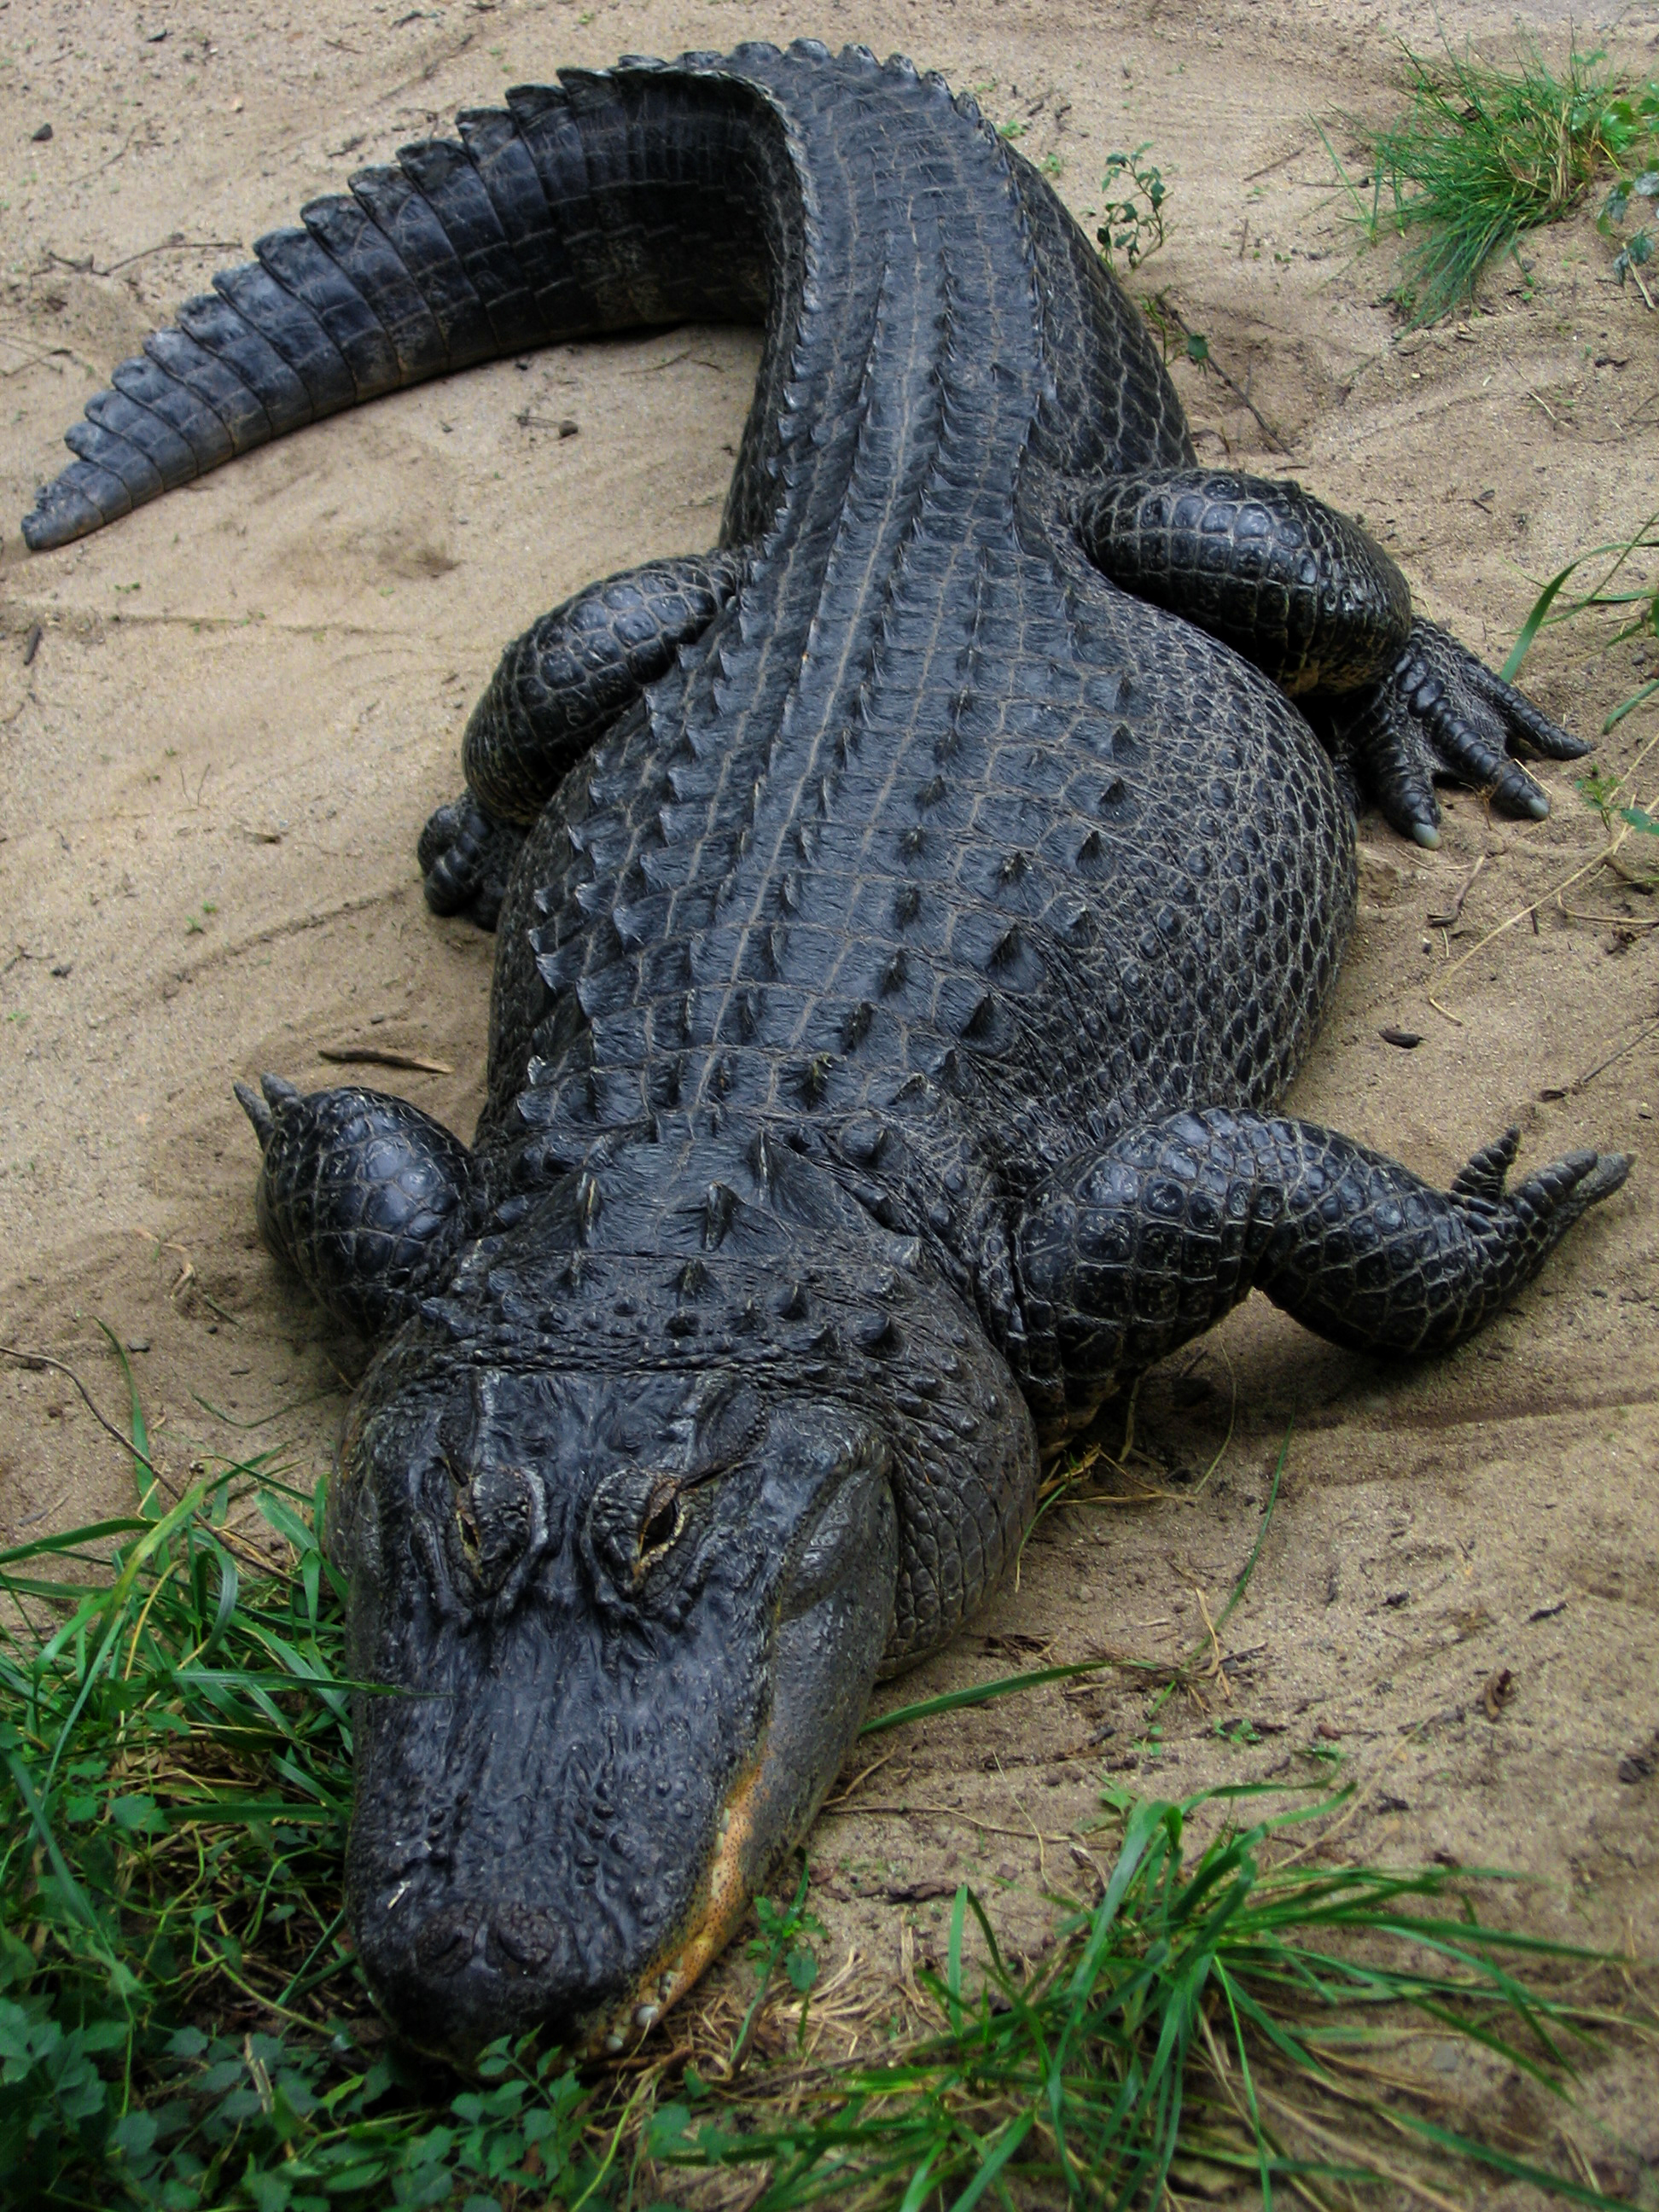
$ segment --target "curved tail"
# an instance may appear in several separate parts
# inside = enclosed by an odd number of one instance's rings
[[[712,56],[687,56],[677,65],[629,60],[611,73],[562,71],[558,85],[510,89],[505,111],[469,111],[459,117],[459,141],[423,141],[351,179],[349,193],[318,199],[301,210],[301,225],[256,240],[257,262],[215,276],[213,292],[186,301],[174,325],[147,338],[143,354],[121,363],[65,439],[78,458],[41,491],[21,527],[32,550],[57,547],[289,430],[407,385],[548,343],[690,319],[764,320],[772,279],[790,258],[777,233],[799,200],[779,116],[763,94]]]

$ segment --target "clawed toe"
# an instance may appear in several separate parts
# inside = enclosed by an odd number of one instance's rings
[[[1626,1179],[1632,1164],[1630,1155],[1580,1148],[1532,1172],[1509,1191],[1504,1185],[1519,1146],[1520,1131],[1513,1127],[1474,1154],[1452,1180],[1448,1194],[1494,1213],[1504,1209],[1534,1230],[1551,1229],[1553,1237],[1589,1207],[1618,1189]]]
[[[495,929],[511,868],[525,837],[523,830],[490,817],[468,794],[435,809],[422,830],[416,850],[428,905],[436,915],[466,915],[486,932]]]
[[[1321,716],[1334,751],[1354,784],[1374,799],[1393,827],[1424,847],[1437,846],[1439,809],[1432,791],[1435,781],[1451,781],[1486,793],[1500,813],[1540,820],[1551,811],[1548,797],[1516,755],[1570,759],[1582,757],[1590,747],[1560,727],[1443,630],[1419,619],[1390,669],[1370,684],[1326,703]]]
[[[1617,1152],[1601,1153],[1587,1148],[1570,1153],[1529,1175],[1510,1193],[1505,1204],[1521,1226],[1522,1238],[1546,1251],[1586,1212],[1621,1188],[1632,1165],[1631,1155]]]
[[[1495,1202],[1503,1197],[1506,1176],[1518,1149],[1521,1131],[1512,1125],[1497,1139],[1476,1152],[1454,1178],[1449,1187],[1451,1194]]]

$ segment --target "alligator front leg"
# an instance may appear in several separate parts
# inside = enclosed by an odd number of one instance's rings
[[[478,1226],[483,1206],[482,1179],[471,1152],[441,1125],[404,1100],[354,1086],[302,1096],[293,1085],[266,1074],[260,1094],[239,1081],[234,1092],[257,1131],[264,1157],[256,1199],[260,1230],[270,1249],[295,1269],[314,1297],[336,1317],[371,1337],[384,1334],[413,1312],[422,1297],[443,1286],[462,1244]]]
[[[735,589],[741,556],[725,551],[653,562],[587,587],[550,611],[508,646],[470,720],[462,745],[467,792],[429,817],[418,849],[428,904],[439,913],[468,912],[484,927],[493,929],[521,838],[568,771],[651,683],[666,673],[678,650],[701,637]]]
[[[1074,1426],[1115,1385],[1218,1321],[1255,1287],[1315,1332],[1349,1348],[1396,1355],[1447,1350],[1475,1331],[1533,1275],[1573,1221],[1624,1182],[1630,1160],[1623,1154],[1577,1152],[1504,1188],[1519,1136],[1513,1129],[1474,1158],[1442,1194],[1389,1158],[1315,1124],[1213,1109],[1126,1133],[1102,1152],[1071,1162],[1037,1200],[1018,1232],[1016,1253],[1036,1397],[1052,1422]]]
[[[1540,818],[1549,811],[1547,798],[1511,755],[1575,758],[1589,750],[1492,673],[1444,630],[1413,617],[1409,588],[1395,562],[1360,526],[1294,485],[1222,471],[1160,470],[1109,478],[1082,494],[1075,514],[1078,536],[1091,562],[1127,590],[1177,612],[1231,646],[1301,702],[1351,784],[1373,799],[1395,829],[1428,847],[1439,842],[1433,781],[1448,779],[1487,792],[1503,812]]]

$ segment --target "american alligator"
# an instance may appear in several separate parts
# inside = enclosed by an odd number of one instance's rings
[[[313,204],[113,374],[25,529],[54,545],[266,438],[398,386],[550,341],[699,318],[760,321],[764,350],[717,547],[585,589],[511,645],[465,733],[466,793],[428,823],[421,852],[430,902],[499,926],[487,1103],[471,1149],[408,1103],[363,1090],[238,1089],[264,1149],[258,1204],[266,1240],[374,1351],[348,1417],[329,1539],[349,1577],[351,1672],[405,1694],[360,1697],[348,1894],[364,1967],[395,2024],[458,2051],[538,2021],[595,2048],[646,2028],[695,1978],[816,1813],[880,1678],[941,1645],[994,1588],[1033,1517],[1041,1451],[1087,1423],[1110,1393],[1259,1288],[1312,1329],[1375,1353],[1444,1351],[1480,1326],[1628,1164],[1583,1150],[1506,1188],[1516,1133],[1481,1150],[1443,1194],[1355,1141],[1272,1112],[1315,1032],[1354,913],[1356,792],[1422,842],[1435,842],[1437,775],[1483,787],[1509,812],[1547,811],[1510,748],[1562,757],[1584,750],[1427,622],[1385,553],[1297,487],[1203,469],[1148,331],[1042,179],[937,76],[805,42],[562,74]]]

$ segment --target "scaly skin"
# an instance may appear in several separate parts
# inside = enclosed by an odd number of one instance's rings
[[[428,823],[419,855],[433,904],[499,926],[488,1098],[471,1152],[411,1109],[362,1092],[242,1094],[265,1152],[259,1204],[269,1241],[378,1348],[352,1407],[330,1533],[350,1581],[351,1671],[398,1692],[356,1702],[357,1796],[346,1888],[370,1982],[404,2033],[459,2050],[542,2020],[565,2037],[618,2043],[681,1994],[811,1818],[857,1729],[872,1680],[946,1640],[998,1583],[1035,1511],[1039,1449],[1256,1284],[1325,1334],[1402,1353],[1451,1346],[1529,1277],[1566,1225],[1623,1179],[1621,1158],[1580,1153],[1503,1190],[1513,1140],[1488,1148],[1445,1194],[1344,1138],[1273,1116],[1323,1009],[1354,910],[1353,785],[1431,840],[1436,775],[1472,775],[1530,811],[1510,745],[1565,755],[1576,744],[1412,612],[1404,579],[1364,532],[1294,488],[1197,469],[1180,407],[1144,327],[1042,180],[936,78],[805,45],[569,75],[355,180],[118,368],[25,531],[55,544],[263,439],[392,386],[540,342],[701,315],[763,320],[765,350],[717,549],[590,586],[511,646],[467,733],[467,792]]]

